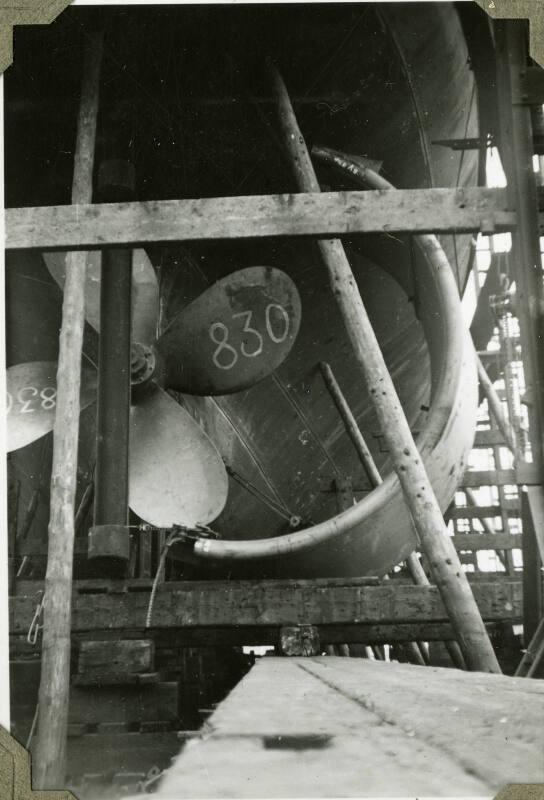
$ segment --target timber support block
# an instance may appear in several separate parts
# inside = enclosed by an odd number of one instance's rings
[[[280,650],[282,655],[287,656],[315,656],[320,654],[320,641],[317,627],[313,625],[297,625],[295,626],[285,626],[280,629]]]

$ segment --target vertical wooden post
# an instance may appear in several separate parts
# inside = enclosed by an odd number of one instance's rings
[[[531,116],[531,106],[524,102],[520,87],[528,66],[528,26],[526,20],[495,20],[494,27],[497,57],[497,84],[499,103],[499,149],[506,176],[509,203],[517,212],[517,226],[512,235],[512,262],[516,287],[516,304],[518,312],[523,365],[526,390],[532,401],[528,406],[529,434],[534,467],[539,475],[539,484],[544,482],[544,318],[542,312],[544,301],[544,290],[538,210],[537,183],[533,168],[534,146]],[[519,489],[522,500],[524,615],[524,637],[527,645],[538,623],[538,615],[542,615],[542,562],[539,554],[530,507],[520,485]]]
[[[540,470],[544,469],[544,358],[543,347],[544,325],[541,308],[544,301],[543,274],[540,244],[537,186],[533,165],[534,147],[530,106],[519,96],[521,80],[526,73],[528,64],[528,21],[521,20],[495,20],[494,25],[497,56],[497,84],[499,103],[499,149],[507,180],[507,190],[510,203],[517,213],[517,226],[512,235],[512,262],[516,284],[516,304],[519,311],[519,326],[526,387],[533,401],[529,409],[529,433],[534,462]]]
[[[466,576],[462,569],[457,552],[447,533],[441,511],[414,440],[358,289],[341,241],[336,239],[319,239],[318,246],[327,269],[332,291],[338,303],[353,350],[356,362],[364,377],[410,511],[423,549],[429,560],[434,577],[469,669],[500,673],[500,668]],[[299,190],[303,192],[320,192],[320,187],[304,139],[298,125],[286,88],[278,71],[270,65],[270,77],[277,105],[284,144],[288,153]]]
[[[77,480],[77,461],[79,432],[81,360],[84,324],[84,298],[86,253],[67,254],[67,264],[57,378],[57,405],[54,431],[48,554],[46,577],[38,729],[33,761],[33,781],[36,789],[59,789],[63,786],[66,764],[66,746],[70,676],[72,576],[74,536],[74,509]],[[91,203],[102,44],[102,35],[96,35],[90,42],[85,58],[74,165],[72,200],[74,204]]]

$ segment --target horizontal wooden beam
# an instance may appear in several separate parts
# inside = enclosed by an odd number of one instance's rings
[[[506,470],[481,470],[467,471],[464,475],[461,484],[460,489],[467,488],[473,488],[483,486],[493,486],[516,485],[517,481],[516,471],[512,469]]]
[[[136,578],[124,579],[96,578],[73,581],[73,592],[79,595],[102,595],[106,594],[121,595],[139,593],[149,593],[153,585],[153,578]],[[336,587],[348,585],[351,587],[376,586],[380,585],[380,578],[372,576],[352,578],[323,578],[257,582],[244,580],[243,585],[267,585],[271,583],[291,586],[296,585],[300,590],[309,587],[323,590],[332,586]],[[44,580],[29,580],[21,579],[16,582],[14,589],[14,594],[19,597],[33,595],[44,589]],[[172,589],[178,586],[189,586],[195,591],[224,586],[224,582],[192,581],[190,582],[168,582],[165,586]]]
[[[218,239],[241,239],[284,236],[342,236],[360,233],[437,232],[501,231],[515,228],[515,214],[508,210],[505,189],[472,188],[468,189],[434,189],[332,192],[230,197],[108,204],[5,209],[6,249],[70,250],[100,248],[107,246],[136,246],[154,243]]]
[[[479,448],[492,447],[496,445],[507,447],[504,438],[500,430],[496,429],[490,429],[488,430],[477,430],[474,442],[474,447]]]
[[[524,485],[533,486],[538,486],[543,484],[543,476],[540,472],[538,466],[532,463],[521,463],[516,470],[512,469],[494,470],[470,470],[465,473],[461,482],[460,489],[484,486]]]
[[[454,507],[448,509],[445,514],[446,519],[489,519],[497,517],[501,517],[501,512],[506,512],[509,517],[520,517],[520,502],[516,500],[505,501],[502,505],[478,506]]]
[[[495,362],[499,365],[501,370],[502,370],[505,357],[500,348],[493,350],[485,350],[476,352],[482,361],[488,360],[489,361]],[[509,337],[509,346],[514,350],[521,346],[521,341],[519,336]],[[514,360],[519,360],[520,354],[518,353],[514,353]]]
[[[356,579],[338,579],[323,581],[230,581],[166,583],[158,591],[155,598],[152,622],[154,628],[178,628],[238,626],[274,627],[290,624],[338,625],[361,624],[374,625],[449,621],[437,588],[432,586],[394,585],[368,585]],[[149,590],[112,593],[73,593],[72,632],[144,629],[149,600]],[[521,619],[521,584],[517,580],[474,584],[473,591],[483,617],[486,621]],[[10,604],[10,630],[13,635],[27,632],[35,612],[37,594],[12,597]]]
[[[316,625],[322,645],[344,643],[379,644],[418,641],[442,641],[455,639],[455,635],[450,624],[446,622],[411,622],[413,623],[353,624]],[[260,626],[217,626],[170,628],[156,628],[151,632],[157,648],[170,648],[278,645],[281,627],[277,625]],[[26,633],[10,637],[10,645],[14,653],[36,655],[36,645],[31,647],[26,640]],[[490,633],[502,630],[503,626],[514,624],[518,618],[492,622],[486,621],[486,627]],[[99,633],[104,638],[110,638],[114,641],[119,637],[119,630],[113,630]],[[88,632],[74,632],[73,641],[77,642],[89,636]],[[124,635],[141,636],[141,631],[127,631]],[[153,689],[153,685],[144,688]]]
[[[472,551],[483,550],[506,550],[522,548],[522,536],[499,532],[494,534],[483,533],[467,534],[461,534],[453,536],[453,542],[457,550],[468,550]]]

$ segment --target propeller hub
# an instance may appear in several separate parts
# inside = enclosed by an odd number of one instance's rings
[[[156,358],[153,349],[140,343],[133,343],[131,349],[131,381],[132,385],[140,385],[148,381],[154,374],[156,367]]]

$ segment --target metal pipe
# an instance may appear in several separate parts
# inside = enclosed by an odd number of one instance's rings
[[[381,477],[355,418],[337,382],[330,365],[324,362],[320,362],[320,367],[325,383],[334,401],[347,432],[353,444],[373,488],[383,483]]]
[[[128,462],[130,395],[131,299],[132,275],[132,250],[113,249],[102,252],[98,381],[97,440],[94,514],[94,525],[126,525],[128,512]],[[133,176],[125,161],[107,161],[102,166],[99,174],[101,199],[107,201],[122,194],[127,200],[133,189]]]

